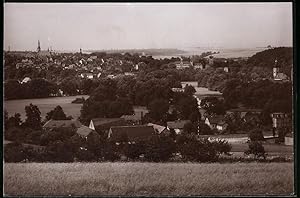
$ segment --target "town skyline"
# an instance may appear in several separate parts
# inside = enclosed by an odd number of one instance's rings
[[[206,3],[194,3],[190,4],[180,3],[171,4],[165,3],[159,4],[151,3],[115,3],[95,4],[91,3],[61,4],[22,4],[6,3],[4,7],[4,49],[19,51],[36,51],[37,41],[40,40],[42,50],[46,50],[51,47],[55,50],[69,51],[87,50],[135,49],[172,48],[182,49],[187,47],[226,48],[250,48],[272,46],[292,46],[292,3],[220,3],[216,4]]]

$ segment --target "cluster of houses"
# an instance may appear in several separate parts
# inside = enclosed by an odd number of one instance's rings
[[[37,52],[8,52],[21,57],[21,60],[15,65],[16,69],[25,68],[34,68],[40,71],[43,70],[47,70],[50,68],[59,68],[63,70],[73,70],[77,71],[80,77],[89,79],[98,78],[105,73],[109,73],[114,76],[118,74],[123,74],[128,75],[132,75],[142,67],[146,65],[144,62],[138,62],[137,64],[132,61],[128,60],[124,58],[116,57],[110,57],[104,58],[98,57],[94,55],[83,54],[81,48],[79,53],[58,53],[52,50],[52,48],[48,48],[48,50],[41,50],[40,42],[38,42]]]
[[[101,133],[109,140],[113,141],[117,143],[123,141],[125,137],[129,143],[133,143],[138,140],[145,140],[151,136],[155,134],[169,134],[171,130],[174,130],[176,134],[180,134],[183,130],[184,125],[191,121],[187,120],[181,120],[169,122],[168,121],[167,126],[163,126],[156,124],[150,123],[142,125],[140,124],[129,124],[126,119],[121,117],[122,118],[97,118],[91,119],[89,126],[85,126],[81,124],[78,120],[50,120],[44,124],[43,128],[48,129],[68,127],[76,127],[76,136],[86,139],[90,138],[96,135],[97,137]]]
[[[144,140],[155,134],[163,134],[170,135],[171,132],[175,132],[175,134],[182,134],[185,125],[191,121],[187,120],[180,120],[170,121],[166,123],[166,126],[159,125],[154,123],[140,124],[143,117],[144,111],[140,111],[133,115],[125,115],[119,118],[94,118],[90,120],[89,126],[84,126],[77,120],[50,120],[43,126],[45,129],[49,129],[61,127],[76,127],[76,135],[84,139],[92,138],[101,134],[109,140],[115,142],[128,141],[128,143],[133,143],[139,140]],[[273,121],[273,136],[278,137],[279,130],[285,130],[287,135],[285,141],[286,144],[291,145],[293,144],[293,140],[291,132],[291,118],[288,114],[282,113],[273,113],[271,114]],[[258,109],[250,109],[241,108],[237,109],[232,109],[227,111],[226,114],[229,115],[237,114],[244,122],[253,121],[258,121],[262,110]],[[204,123],[208,125],[213,130],[220,132],[224,131],[228,126],[225,119],[225,116],[221,115],[217,115],[213,116],[209,116],[205,117]]]

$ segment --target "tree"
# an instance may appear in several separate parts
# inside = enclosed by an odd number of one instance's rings
[[[70,148],[63,142],[59,140],[54,142],[53,142],[49,145],[48,145],[46,149],[47,149],[48,153],[48,159],[49,157],[51,161],[56,162],[72,162],[74,158],[74,154]]]
[[[28,127],[29,127],[33,129],[37,129],[35,130],[41,129],[42,125],[41,124],[41,113],[38,107],[37,106],[30,103],[30,105],[25,107],[26,115],[27,117],[24,124]]]
[[[24,97],[31,98],[38,98],[49,97],[51,93],[56,93],[56,88],[55,84],[52,83],[47,81],[47,80],[40,78],[36,78],[38,79],[32,79],[30,82],[26,83],[28,85],[28,89],[26,92],[27,95],[28,93],[30,94]]]
[[[196,99],[192,96],[191,96],[181,95],[183,96],[178,96],[180,97],[176,99],[175,107],[179,114],[179,117],[182,119],[189,119],[190,115],[196,111],[198,111],[198,104]]]
[[[217,159],[218,155],[217,156],[218,153],[214,145],[207,139],[201,138],[197,138],[197,136],[195,135],[188,135],[184,134],[178,137],[178,149],[182,156],[185,161],[194,161],[205,162],[214,161]]]
[[[196,94],[196,92],[195,88],[191,85],[189,85],[187,84],[184,89],[184,93],[187,93],[185,94],[192,96],[195,92]]]
[[[4,83],[4,97],[7,99],[16,99],[21,97],[21,92],[22,94],[21,89],[22,91],[21,84],[16,80],[9,80]]]
[[[155,121],[161,121],[166,115],[169,109],[169,105],[168,101],[167,101],[163,99],[155,99],[150,103],[148,107],[149,111],[149,117],[153,119]]]
[[[156,162],[162,161],[166,161],[171,158],[172,154],[174,153],[176,148],[173,140],[170,138],[166,136],[160,136],[157,135],[150,137],[148,141],[146,142],[145,159]]]
[[[19,143],[9,143],[11,144],[7,144],[4,148],[4,158],[5,162],[19,162],[23,161],[26,157],[25,153],[24,152],[24,147]]]
[[[7,126],[5,126],[7,129],[13,127],[18,127],[20,126],[22,122],[20,117],[22,116],[18,113],[15,113],[15,115],[11,117],[7,118],[9,119],[5,118],[6,119],[8,120],[5,120],[5,125]]]
[[[210,135],[214,134],[213,130],[211,130],[211,128],[206,124],[202,121],[198,123],[200,124],[198,126],[199,130],[199,134],[202,135]]]
[[[249,149],[245,151],[246,156],[247,155],[252,154],[254,154],[255,158],[263,157],[265,160],[266,156],[266,153],[264,148],[261,142],[255,141],[250,141],[248,144]]]
[[[264,137],[262,131],[259,129],[254,129],[250,131],[249,135],[249,139],[252,141],[263,141],[264,139]]]
[[[208,114],[210,115],[214,114],[221,115],[225,113],[225,107],[223,101],[220,100],[216,97],[207,97],[203,99],[202,98],[200,105],[203,109],[205,109]]]
[[[61,106],[59,106],[59,105],[55,107],[53,111],[52,109],[51,111],[47,113],[46,118],[46,120],[51,120],[49,119],[58,120],[69,120],[70,117],[67,117],[63,110]]]
[[[190,134],[194,133],[192,134],[198,134],[197,125],[190,122],[189,122],[185,124],[183,128],[184,133]]]

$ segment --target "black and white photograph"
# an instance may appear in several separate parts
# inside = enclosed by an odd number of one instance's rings
[[[295,72],[294,53],[293,2],[202,2],[178,3],[172,2],[82,3],[14,3],[4,2],[3,37],[3,196],[129,196],[133,197],[140,196],[295,196],[295,155],[294,86]]]

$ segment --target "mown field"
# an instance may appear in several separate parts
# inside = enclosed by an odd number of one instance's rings
[[[4,164],[4,194],[7,195],[107,195],[126,195],[130,196],[143,195],[172,195],[174,196],[201,195],[289,195],[293,193],[293,163],[230,163],[226,164],[212,163],[208,164],[184,163],[135,163],[128,163],[17,163],[8,163]]]
[[[45,118],[46,114],[50,111],[54,109],[57,105],[60,105],[63,109],[67,116],[71,115],[74,118],[78,118],[80,115],[80,111],[82,104],[76,104],[70,103],[77,98],[82,98],[80,97],[88,98],[88,96],[86,95],[81,95],[79,96],[55,97],[36,99],[28,99],[10,100],[4,101],[4,109],[8,111],[9,116],[13,116],[16,112],[21,114],[21,119],[25,121],[26,115],[25,110],[25,106],[29,105],[31,102],[33,105],[37,105],[41,113],[42,118]]]

